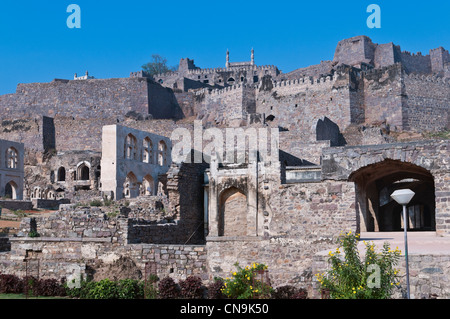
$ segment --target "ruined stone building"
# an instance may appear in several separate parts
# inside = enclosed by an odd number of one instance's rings
[[[24,165],[24,145],[21,143],[4,140],[0,140],[0,196],[7,199],[21,200],[23,197]]]
[[[16,93],[0,96],[1,138],[21,143],[16,149],[23,154],[23,199],[58,201],[59,209],[49,216],[23,220],[20,232],[9,240],[12,249],[0,253],[0,272],[24,273],[23,259],[31,251],[37,252],[43,276],[74,278],[80,274],[94,274],[100,263],[111,264],[121,258],[130,258],[143,276],[148,263],[156,263],[158,275],[180,278],[196,273],[206,280],[227,275],[237,260],[241,264],[259,262],[268,264],[272,285],[292,284],[313,289],[318,253],[333,248],[336,237],[343,231],[370,232],[401,231],[405,224],[401,217],[401,207],[390,198],[392,191],[407,187],[417,193],[409,206],[409,229],[445,236],[450,234],[449,208],[450,196],[450,143],[438,133],[450,129],[450,54],[443,48],[433,49],[426,55],[403,52],[396,44],[375,44],[365,35],[338,42],[333,60],[284,73],[275,66],[257,66],[253,48],[248,62],[231,62],[227,51],[224,67],[201,69],[189,58],[181,58],[178,70],[152,77],[142,71],[131,73],[129,78],[56,80],[49,83],[18,84]],[[236,138],[247,138],[252,131],[264,135],[274,149],[269,156],[245,154],[243,162],[235,163],[217,148],[211,157],[202,155],[213,139],[225,135],[228,128],[236,129]],[[172,151],[179,142],[172,134],[180,129],[191,137],[184,161],[174,161]],[[439,282],[439,294],[447,298],[450,285],[437,275],[429,277],[429,283],[417,282],[414,293],[427,293],[427,284]],[[433,265],[433,260],[417,255],[413,267],[418,271]],[[92,207],[88,203],[93,200],[113,201],[112,206]],[[41,237],[32,239],[25,235],[34,227]],[[2,193],[7,179],[0,177]],[[447,255],[439,259],[448,266]],[[200,142],[194,139],[199,128]]]

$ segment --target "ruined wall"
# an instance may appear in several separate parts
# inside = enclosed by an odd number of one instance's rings
[[[63,116],[71,116],[77,118],[108,118],[112,116],[121,116],[131,110],[141,113],[148,113],[149,101],[147,82],[147,78],[118,78],[116,79],[96,79],[79,81],[57,80],[47,83],[40,83],[18,84],[15,94],[4,95],[0,97],[0,108],[4,118],[13,114],[18,118],[27,118],[31,115],[54,117],[58,115]]]
[[[8,119],[2,120],[0,130],[0,138],[17,142],[24,143],[25,151],[25,159],[28,164],[30,159],[36,158],[34,152],[47,152],[55,149],[55,127],[53,121],[53,119],[48,117],[38,115],[40,116],[22,118],[12,117]]]
[[[432,74],[432,68],[431,59],[429,55],[424,56],[420,53],[414,54],[409,53],[411,52],[400,52],[398,54],[400,58],[402,64],[406,72],[409,73]],[[396,48],[400,51],[399,47]]]
[[[333,68],[333,62],[331,61],[321,61],[321,63],[316,65],[309,66],[304,68],[300,68],[285,74],[281,74],[283,75],[279,76],[285,80],[293,80],[305,77],[317,77],[321,75],[325,75],[331,73],[331,72]]]
[[[58,151],[79,150],[86,150],[101,151],[102,126],[117,124],[136,129],[163,136],[170,137],[171,133],[178,127],[191,127],[194,125],[187,123],[177,123],[172,120],[155,120],[149,119],[137,120],[133,118],[126,118],[118,122],[116,119],[99,119],[95,118],[85,119],[74,119],[70,117],[55,117],[56,139],[56,148]]]
[[[213,125],[224,125],[239,126],[247,120],[247,113],[253,113],[255,109],[254,94],[254,90],[253,86],[237,84],[220,90],[216,89],[211,91],[201,91],[196,94],[204,96],[202,103],[202,108],[197,117],[202,120],[204,124],[209,123]]]
[[[438,131],[446,128],[448,121],[448,114],[450,110],[450,82],[439,77],[410,74],[410,75],[405,74],[403,82],[404,84],[404,96],[405,100],[403,112],[404,129],[418,131]]]
[[[19,276],[25,276],[26,267],[23,261],[25,257],[33,256],[35,262],[30,264],[29,271],[36,271],[36,260],[39,260],[39,273],[41,278],[56,278],[79,279],[79,275],[83,273],[84,279],[98,263],[110,264],[121,258],[129,259],[136,265],[142,279],[145,273],[144,269],[147,262],[157,262],[157,274],[161,279],[168,275],[182,280],[190,275],[198,275],[205,279],[209,279],[206,272],[206,251],[205,246],[188,244],[183,241],[180,245],[170,244],[154,244],[144,243],[147,239],[143,236],[142,241],[138,241],[133,227],[139,224],[146,226],[145,221],[134,218],[138,216],[144,216],[140,211],[141,205],[132,205],[128,206],[114,207],[79,207],[72,205],[62,205],[60,210],[46,217],[26,218],[21,221],[19,236],[5,241],[4,248],[0,254],[0,272],[8,274],[15,274]],[[41,235],[37,238],[31,238],[26,236],[32,228]],[[161,227],[167,230],[164,241],[170,238],[170,234],[179,235],[170,230],[171,226]],[[156,217],[159,210],[150,210],[149,213]],[[127,218],[127,214],[135,216]],[[149,205],[143,205],[147,210]],[[163,222],[163,218],[158,221]]]
[[[118,246],[112,243],[105,238],[60,238],[56,237],[38,238],[17,237],[11,239],[7,248],[12,250],[0,253],[0,271],[4,274],[14,274],[20,277],[25,277],[27,273],[25,258],[31,256],[35,259],[29,262],[28,273],[37,276],[37,260],[39,260],[39,277],[60,279],[65,278],[68,283],[74,278],[77,282],[82,274],[83,278],[91,277],[93,272],[103,266],[111,265],[120,260],[130,260],[134,264],[137,275],[135,279],[144,279],[146,263],[157,263],[156,274],[160,279],[168,276],[178,279],[184,279],[191,275],[196,275],[204,279],[208,279],[205,273],[206,265],[206,252],[204,246],[188,245],[165,245],[143,244],[123,246]],[[106,273],[111,280],[115,276],[124,277],[119,273]],[[129,271],[129,269],[122,269],[122,271]]]
[[[440,47],[436,49],[430,50],[431,66],[432,71],[436,74],[440,74],[445,69],[445,65],[450,62],[450,55],[449,51],[444,49],[443,47]]]
[[[274,286],[289,284],[308,288],[312,288],[312,259],[315,253],[333,246],[334,239],[343,231],[356,230],[356,218],[353,210],[354,202],[354,187],[352,183],[331,181],[323,183],[301,183],[290,185],[262,184],[269,187],[266,191],[270,193],[270,201],[267,201],[264,211],[265,227],[264,231],[265,235],[257,237],[218,238],[207,241],[208,267],[211,276],[226,276],[236,269],[233,265],[237,260],[243,266],[248,265],[254,262],[265,263],[269,266],[269,271],[271,282]]]
[[[335,52],[333,61],[337,62],[340,64],[346,64],[351,66],[360,64],[362,62],[369,64],[373,64],[374,52],[377,44],[372,43],[371,39],[366,36],[358,36],[354,37],[340,41],[337,45]]]
[[[395,65],[378,69],[373,69],[363,73],[363,82],[365,114],[365,120],[366,124],[381,123],[384,121],[391,126],[392,130],[403,128],[403,101],[402,96],[403,92],[402,81],[402,67],[400,63]]]
[[[270,126],[277,126],[290,131],[296,131],[300,139],[305,142],[315,141],[316,124],[318,120],[326,116],[338,125],[341,130],[345,129],[351,122],[350,99],[349,87],[350,83],[349,75],[344,73],[338,73],[332,76],[323,77],[315,79],[307,78],[277,82],[272,85],[261,84],[256,94],[256,112],[266,115],[266,122],[271,121]],[[268,118],[271,114],[274,118]]]

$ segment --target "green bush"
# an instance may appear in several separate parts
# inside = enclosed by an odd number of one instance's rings
[[[267,266],[263,264],[253,263],[251,267],[247,265],[245,268],[241,268],[237,262],[236,265],[237,271],[232,272],[232,278],[226,278],[223,285],[222,292],[226,297],[234,299],[264,298],[268,298],[273,290],[269,285],[264,283],[260,280],[257,277],[258,272],[262,272],[266,270]]]
[[[104,279],[100,281],[95,283],[89,290],[87,294],[87,298],[90,299],[118,299],[118,291],[117,282],[112,281],[108,279]]]
[[[130,279],[122,279],[124,280],[119,280],[117,284],[117,290],[118,298],[121,299],[139,299],[143,298],[144,294],[144,283],[141,281]]]
[[[381,253],[375,253],[374,244],[365,243],[366,247],[366,252],[363,260],[361,260],[357,247],[359,240],[359,235],[354,235],[350,232],[338,238],[340,245],[343,249],[343,256],[338,247],[335,252],[329,251],[329,262],[332,268],[323,274],[317,274],[316,276],[322,290],[328,292],[331,299],[387,299],[391,297],[393,292],[393,288],[398,284],[398,270],[394,268],[400,257],[401,252],[397,249],[391,250],[387,241],[383,246]]]
[[[144,285],[142,281],[131,279],[124,279],[116,281],[113,281],[109,279],[104,279],[98,282],[92,281],[81,281],[80,287],[76,288],[68,288],[66,284],[66,291],[67,295],[74,298],[87,299],[142,299],[144,296]]]

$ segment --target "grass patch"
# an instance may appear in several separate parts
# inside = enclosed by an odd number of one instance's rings
[[[450,139],[450,130],[443,130],[445,131],[433,132],[429,132],[425,134],[427,136],[425,137],[436,139],[442,139],[447,140],[445,139]]]

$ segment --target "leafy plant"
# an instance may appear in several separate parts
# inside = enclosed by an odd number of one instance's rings
[[[238,299],[261,298],[269,297],[273,288],[269,285],[257,279],[257,273],[267,271],[267,266],[263,264],[253,263],[251,267],[247,265],[245,268],[241,268],[239,264],[235,263],[238,271],[232,272],[232,278],[226,278],[224,284],[222,291],[228,298]]]
[[[62,283],[55,279],[41,279],[39,280],[35,280],[32,286],[32,289],[33,295],[38,296],[62,296],[66,295],[63,283]]]
[[[151,274],[148,278],[146,283],[144,283],[144,297],[147,299],[156,299],[158,296],[158,292],[157,283],[159,279],[157,275],[155,274]]]
[[[9,274],[0,274],[0,293],[22,293],[23,291],[23,282],[20,278],[15,275]]]
[[[222,278],[218,278],[216,277],[213,282],[209,284],[207,288],[208,294],[208,298],[211,299],[223,299],[226,297],[223,292],[224,285],[224,281]]]
[[[163,299],[172,299],[179,298],[180,296],[180,289],[179,287],[171,277],[165,277],[160,281],[158,285],[159,293],[159,297]]]
[[[28,233],[28,237],[34,238],[39,237],[40,237],[40,235],[37,231],[33,229],[34,230],[32,230]]]
[[[364,242],[366,247],[366,252],[363,260],[361,260],[357,247],[359,240],[359,235],[354,235],[350,232],[341,236],[338,241],[343,249],[343,255],[338,247],[335,252],[329,251],[329,262],[332,268],[323,274],[317,274],[316,276],[322,290],[327,291],[331,299],[386,299],[391,297],[394,287],[399,284],[398,279],[398,270],[394,268],[400,257],[401,252],[397,249],[391,250],[388,243],[385,243],[381,252],[375,253],[374,244]]]
[[[182,298],[187,299],[202,299],[205,288],[202,283],[202,279],[196,276],[190,276],[186,278],[186,279],[179,282],[179,285],[181,289],[180,293]]]
[[[92,284],[92,286],[88,291],[87,295],[88,299],[117,299],[118,297],[118,291],[116,282],[112,281],[111,280],[106,278],[98,282]]]
[[[143,298],[144,293],[143,286],[143,282],[137,280],[131,279],[123,279],[118,281],[117,286],[117,297],[120,299],[139,299]]]

